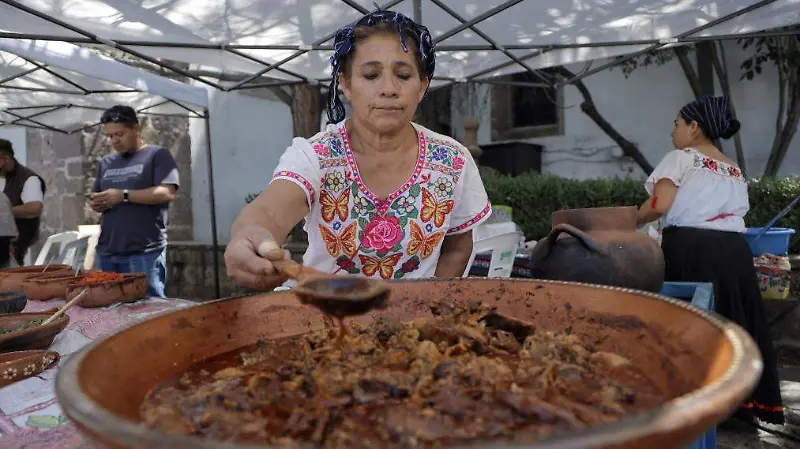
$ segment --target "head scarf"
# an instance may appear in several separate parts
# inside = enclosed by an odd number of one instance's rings
[[[429,80],[433,77],[435,65],[435,45],[427,28],[417,24],[412,20],[404,15],[393,11],[377,10],[365,16],[357,21],[338,30],[334,39],[334,53],[330,58],[332,69],[332,79],[329,86],[327,112],[329,123],[337,123],[345,118],[345,109],[339,97],[338,87],[339,83],[339,75],[344,58],[354,50],[355,36],[355,30],[360,27],[372,27],[380,23],[396,24],[402,49],[408,53],[409,49],[405,41],[404,32],[410,33],[419,42],[419,52],[422,62],[421,70]]]
[[[698,98],[694,101],[687,104],[680,111],[680,115],[690,121],[696,121],[707,138],[714,140],[721,138],[729,138],[739,130],[739,122],[734,119],[729,109],[727,97],[722,96],[718,97],[714,97],[706,95]]]

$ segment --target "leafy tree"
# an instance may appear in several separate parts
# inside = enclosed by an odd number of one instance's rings
[[[741,80],[752,80],[763,73],[765,65],[773,65],[776,69],[778,81],[778,108],[775,124],[775,135],[763,176],[776,176],[782,162],[785,157],[792,140],[797,130],[800,117],[800,34],[788,34],[784,36],[751,38],[739,40],[743,49],[753,49],[753,54],[741,64]],[[800,26],[796,25],[781,29],[789,33],[800,33]]]

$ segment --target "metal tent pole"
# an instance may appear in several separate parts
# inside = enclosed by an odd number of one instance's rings
[[[209,187],[210,212],[212,241],[212,257],[214,280],[215,298],[218,299],[221,297],[218,248],[217,222],[215,202],[215,194],[213,168],[210,123],[210,115],[207,108],[204,113],[207,146],[206,150],[207,168],[207,172]]]

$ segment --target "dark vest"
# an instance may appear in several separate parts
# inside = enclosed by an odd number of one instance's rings
[[[46,192],[46,187],[41,177],[30,169],[22,165],[15,160],[15,168],[6,175],[6,182],[4,192],[9,199],[12,206],[18,206],[23,204],[21,196],[25,182],[32,176],[37,176],[40,181],[42,192]],[[35,217],[33,218],[14,218],[20,235],[17,239],[17,244],[21,247],[26,248],[38,240],[41,217]]]

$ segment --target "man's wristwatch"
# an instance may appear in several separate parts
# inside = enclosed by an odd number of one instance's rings
[[[123,202],[125,203],[129,203],[129,191],[126,189],[122,191],[123,197]]]

